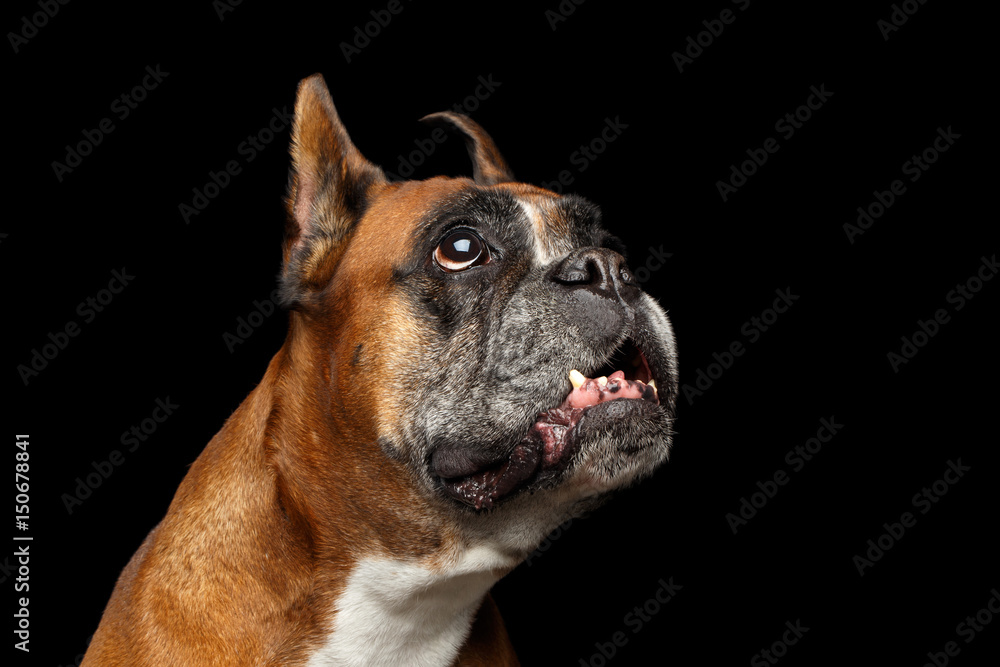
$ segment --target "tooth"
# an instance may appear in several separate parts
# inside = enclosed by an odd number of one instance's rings
[[[652,378],[648,384],[648,386],[652,387],[654,391],[658,393],[657,390],[655,383],[655,380],[652,380]]]
[[[576,369],[574,369],[569,372],[569,378],[574,388],[574,389],[578,389],[586,382],[586,377]]]
[[[606,386],[608,381],[606,376],[602,376],[596,379],[601,388]]]

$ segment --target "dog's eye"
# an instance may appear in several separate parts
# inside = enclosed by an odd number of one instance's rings
[[[462,271],[472,267],[486,263],[490,258],[486,242],[474,233],[468,230],[458,230],[449,234],[437,247],[434,252],[434,261],[444,270],[450,272]]]

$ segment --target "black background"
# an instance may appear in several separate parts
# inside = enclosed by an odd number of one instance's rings
[[[923,664],[949,641],[959,642],[955,665],[987,665],[999,653],[1000,619],[966,642],[955,626],[984,607],[998,585],[994,433],[997,280],[989,282],[959,311],[946,295],[996,253],[995,213],[988,205],[996,174],[989,96],[996,75],[985,68],[985,12],[928,1],[886,40],[877,25],[894,11],[887,1],[847,10],[834,3],[697,2],[653,8],[589,0],[553,28],[545,10],[559,11],[555,0],[529,8],[408,2],[348,63],[342,49],[386,2],[335,9],[244,2],[221,17],[210,2],[172,6],[71,2],[33,33],[22,21],[41,11],[35,2],[9,4],[4,31],[33,35],[7,52],[7,205],[0,246],[7,298],[4,332],[10,399],[3,402],[7,435],[31,434],[31,654],[17,664],[76,665],[122,567],[165,510],[188,465],[255,384],[284,338],[285,314],[273,314],[231,353],[223,339],[274,289],[280,258],[288,131],[281,132],[249,163],[237,147],[293,101],[298,80],[321,71],[355,143],[368,158],[391,171],[431,132],[415,120],[474,96],[480,77],[500,83],[470,114],[490,131],[520,180],[543,184],[569,169],[574,191],[602,205],[608,226],[628,243],[632,268],[647,266],[653,250],[672,254],[645,284],[675,323],[684,385],[692,385],[735,340],[746,348],[703,394],[679,401],[676,445],[668,466],[588,519],[578,520],[493,590],[524,665],[599,665],[598,646],[620,632],[627,641],[606,664],[744,665],[781,637],[787,620],[810,628],[779,664]],[[120,444],[120,436],[167,398],[180,407],[71,513],[62,499]],[[177,209],[232,159],[243,169],[188,225]],[[781,147],[725,202],[716,184],[771,136]],[[426,158],[414,177],[471,173],[461,142],[451,138]],[[726,517],[780,469],[791,478],[734,536]],[[917,523],[860,577],[853,560],[907,510]],[[907,190],[852,244],[842,228],[898,178]],[[886,358],[941,307],[951,318],[897,373]],[[729,7],[736,17],[681,73],[671,57]],[[60,182],[52,167],[107,116],[116,127]],[[75,310],[123,268],[136,278],[89,324]],[[971,469],[924,515],[910,501],[958,459]],[[81,331],[25,385],[18,370],[72,319]],[[815,435],[824,417],[844,426],[798,473],[785,460],[786,453]],[[833,93],[789,139],[775,130],[775,122],[807,101],[812,85]],[[147,66],[169,73],[124,120],[116,116],[111,102],[142,82]],[[915,183],[901,169],[949,127],[959,137]],[[752,344],[740,328],[771,306],[778,288],[800,297]],[[599,136],[608,118],[628,126],[583,171],[573,153]],[[637,631],[626,615],[651,599],[669,578],[683,587]],[[4,555],[3,591],[13,601],[11,557]]]

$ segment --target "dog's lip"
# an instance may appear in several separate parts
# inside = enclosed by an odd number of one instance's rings
[[[431,457],[431,469],[440,480],[443,488],[448,495],[477,509],[487,509],[516,491],[529,486],[540,486],[559,477],[569,466],[580,447],[575,428],[585,414],[607,403],[632,403],[637,408],[659,404],[659,397],[649,363],[641,349],[630,339],[626,339],[611,358],[618,361],[624,352],[630,370],[615,370],[597,377],[578,376],[571,389],[559,405],[539,413],[525,435],[506,456],[484,460],[481,452],[460,446],[438,448]]]

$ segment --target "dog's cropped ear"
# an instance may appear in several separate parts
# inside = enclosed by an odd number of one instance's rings
[[[474,168],[474,181],[481,185],[493,185],[516,180],[489,134],[478,124],[466,115],[453,112],[439,112],[420,118],[421,122],[439,126],[444,126],[459,131],[463,137]]]
[[[290,307],[306,302],[310,294],[323,287],[344,246],[343,242],[350,233],[374,191],[387,182],[381,169],[366,160],[353,144],[338,115],[323,77],[317,73],[299,83],[292,129],[291,154],[292,161],[286,201],[287,216],[281,288],[283,305]]]

